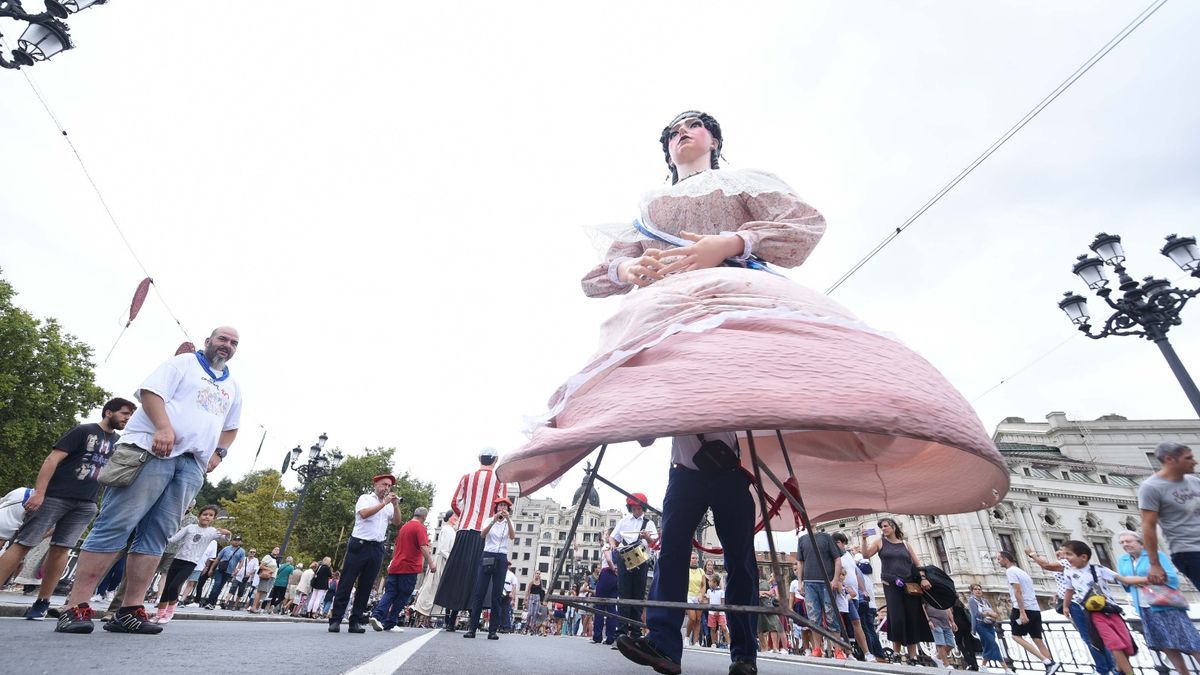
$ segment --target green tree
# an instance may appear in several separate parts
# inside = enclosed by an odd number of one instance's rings
[[[212,503],[217,504],[223,508],[236,499],[239,494],[256,490],[264,476],[274,474],[278,480],[278,472],[268,469],[263,469],[246,474],[235,481],[227,476],[214,485],[206,479],[196,497],[196,501],[199,506]]]
[[[40,465],[58,438],[92,410],[101,406],[109,395],[95,384],[93,352],[90,346],[63,332],[55,319],[40,320],[12,303],[16,293],[11,285],[0,277],[0,458],[0,489],[7,490],[17,486],[32,486]]]
[[[281,544],[297,494],[281,487],[279,472],[267,471],[259,475],[255,489],[238,493],[234,499],[224,505],[230,521],[222,525],[243,538],[246,548],[257,548],[260,553],[268,553],[273,547]]]
[[[391,465],[395,448],[368,449],[364,455],[347,457],[338,469],[310,484],[289,547],[293,551],[303,551],[305,561],[328,555],[339,561],[344,553],[345,543],[353,527],[355,503],[360,496],[370,490],[374,475],[393,472]],[[431,506],[434,490],[432,483],[421,481],[405,473],[398,476],[394,492],[403,499],[400,508],[403,520],[411,518],[412,510],[419,506]],[[395,530],[391,527],[388,537],[394,537]]]

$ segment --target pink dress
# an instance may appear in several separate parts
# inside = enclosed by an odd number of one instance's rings
[[[525,495],[556,479],[602,444],[723,431],[739,431],[743,467],[751,467],[745,431],[752,430],[757,454],[783,480],[788,472],[775,431],[781,430],[809,515],[815,520],[878,512],[939,514],[979,510],[996,504],[1008,490],[1008,470],[972,408],[933,366],[889,335],[872,329],[831,299],[771,272],[720,266],[676,275],[630,293],[617,313],[603,324],[599,349],[585,367],[559,388],[527,445],[503,458],[496,470],[501,481],[517,481]],[[762,172],[713,170],[645,195],[640,220],[652,229],[672,235],[682,231],[743,237],[747,252],[780,267],[796,267],[810,255],[824,231],[825,219],[776,177]],[[589,297],[626,293],[634,287],[620,284],[611,271],[615,261],[669,244],[643,239],[613,243],[605,261],[583,277],[583,290]],[[794,528],[796,515],[786,506],[772,521],[773,530]],[[780,492],[765,481],[771,495]]]

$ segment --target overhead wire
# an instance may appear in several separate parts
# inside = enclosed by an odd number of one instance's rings
[[[824,292],[829,295],[835,291],[955,187],[1069,88],[1167,2],[1167,0],[1156,0],[1132,20],[1072,74],[1028,112],[1024,116],[965,168],[889,234],[864,257],[855,264]]]
[[[92,188],[110,223],[117,232],[128,251],[146,277],[151,279],[150,285],[171,318],[183,333],[185,337],[191,337],[170,306],[151,273],[138,254],[122,228],[78,149],[38,87],[25,69],[20,69],[21,73],[45,111],[69,147],[77,161],[83,174]],[[108,360],[116,346],[115,341],[104,361]],[[125,331],[124,327],[117,338],[118,343]],[[0,39],[0,46],[4,41]]]

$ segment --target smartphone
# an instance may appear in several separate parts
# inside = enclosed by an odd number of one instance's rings
[[[877,529],[873,527],[864,530],[864,534],[868,536],[875,536],[877,533]]]

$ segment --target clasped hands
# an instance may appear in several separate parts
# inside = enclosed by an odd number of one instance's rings
[[[725,259],[743,254],[745,244],[740,236],[704,235],[683,231],[678,236],[695,243],[691,245],[669,249],[647,249],[642,256],[625,261],[618,267],[618,278],[625,283],[631,283],[639,287],[645,287],[672,274],[719,266]]]

